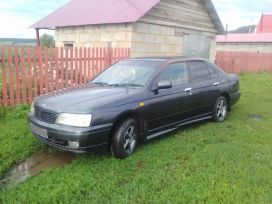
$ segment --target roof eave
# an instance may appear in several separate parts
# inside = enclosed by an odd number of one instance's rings
[[[218,34],[225,34],[225,30],[223,25],[217,12],[211,0],[203,0],[204,2],[204,4],[208,12],[211,19],[212,19],[212,23],[213,22]]]

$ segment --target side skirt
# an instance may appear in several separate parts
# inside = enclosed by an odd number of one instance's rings
[[[211,119],[212,117],[213,116],[208,116],[206,117],[205,117],[193,120],[186,122],[181,123],[176,125],[174,128],[170,128],[156,133],[151,135],[149,135],[145,138],[148,140],[150,140],[157,137],[173,131],[176,130],[181,127],[186,125],[201,121]]]

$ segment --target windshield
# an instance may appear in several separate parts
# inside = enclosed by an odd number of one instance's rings
[[[158,67],[160,63],[161,62],[130,60],[126,60],[128,61],[122,61],[115,64],[103,72],[92,81],[90,83],[102,85],[113,86],[135,86],[144,87],[150,79],[155,71],[156,67]]]

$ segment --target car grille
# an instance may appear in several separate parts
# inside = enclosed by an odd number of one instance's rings
[[[58,115],[57,114],[52,112],[46,111],[40,108],[35,106],[34,110],[34,114],[35,118],[36,118],[41,121],[46,122],[51,124],[55,123],[56,120]]]

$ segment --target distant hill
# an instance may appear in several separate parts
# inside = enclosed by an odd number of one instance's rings
[[[36,42],[36,40],[34,39],[17,38],[0,38],[0,45],[13,46],[35,46]]]
[[[249,26],[244,26],[240,27],[235,30],[228,31],[228,33],[232,34],[239,33],[251,33],[255,32],[255,29],[256,25],[247,25]]]

